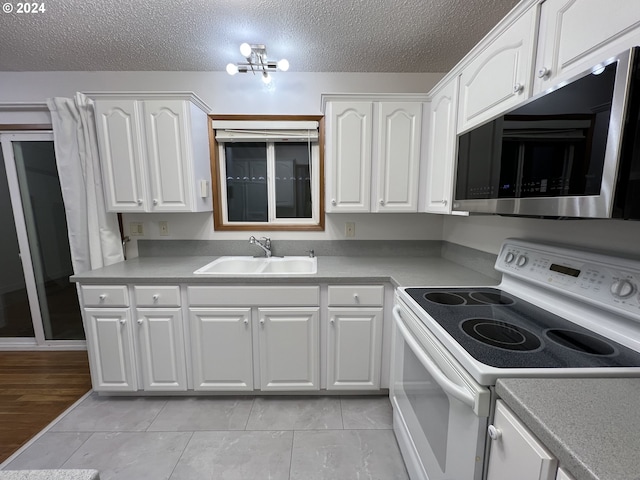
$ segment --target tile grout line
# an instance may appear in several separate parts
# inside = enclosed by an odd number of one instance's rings
[[[164,405],[160,408],[158,412],[143,431],[148,433],[148,429],[150,428],[167,406],[170,400],[165,398],[165,400]],[[147,398],[145,397],[137,397],[140,398]]]
[[[296,432],[297,431],[293,430],[292,435],[291,445],[290,458],[290,463],[289,474],[288,479],[291,480],[292,471],[293,463],[293,452],[295,441]]]
[[[171,477],[173,477],[173,475],[185,452],[193,438],[196,432],[192,431],[191,434],[182,451],[167,480],[171,480]],[[177,433],[181,433],[179,432],[174,432]]]
[[[255,395],[252,399],[252,402],[251,407],[247,416],[243,431],[250,431],[252,430],[247,430],[247,427],[249,423],[249,421],[255,405],[256,396]]]
[[[341,421],[342,425],[342,429],[345,430],[344,422],[343,405],[343,400],[342,396],[339,396],[340,409]]]

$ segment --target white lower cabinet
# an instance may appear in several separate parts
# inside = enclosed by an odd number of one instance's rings
[[[260,389],[264,391],[319,390],[319,308],[315,307],[305,308],[258,308],[259,326]]]
[[[182,314],[179,308],[164,309],[156,308],[136,309],[137,334],[142,372],[142,386],[145,391],[187,391],[187,374],[182,319]]]
[[[327,390],[375,390],[380,388],[380,382],[382,339],[382,328],[383,308],[363,308],[328,308],[329,322],[327,340]]]
[[[294,286],[158,285],[80,285],[93,387],[98,392],[167,392],[203,391],[218,392],[267,391],[297,392],[326,390],[379,390],[383,379],[383,310],[385,287],[381,285],[347,285],[329,286],[326,300],[320,300],[321,287],[317,285]],[[321,314],[320,304],[329,306]],[[321,339],[320,317],[324,321]]]
[[[254,389],[253,372],[253,355],[251,317],[251,308],[189,308],[190,334],[190,345],[194,384],[194,391],[245,391]]]
[[[489,435],[492,441],[489,458],[486,480],[511,480],[515,478],[519,480],[555,480],[557,470],[557,460],[540,442],[505,404],[502,400],[497,400],[494,422],[489,428]]]
[[[138,389],[136,374],[132,327],[128,308],[85,308],[84,313],[88,353],[90,364],[93,389],[97,391],[134,391]]]

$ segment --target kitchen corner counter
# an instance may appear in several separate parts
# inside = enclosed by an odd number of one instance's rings
[[[640,379],[624,378],[593,378],[517,379],[498,379],[496,390],[498,394],[520,419],[559,460],[559,464],[565,468],[578,480],[640,480],[640,404]]]
[[[72,281],[85,284],[140,283],[225,283],[244,284],[267,283],[271,284],[286,283],[317,283],[390,282],[395,286],[450,285],[493,285],[499,282],[495,279],[451,261],[438,257],[395,257],[319,256],[317,262],[317,274],[286,275],[197,275],[192,272],[219,257],[208,256],[181,256],[179,257],[139,257],[98,269],[71,276]]]

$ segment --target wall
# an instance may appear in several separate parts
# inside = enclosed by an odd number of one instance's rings
[[[289,72],[276,74],[271,85],[265,86],[258,77],[247,75],[230,76],[223,72],[0,72],[0,105],[4,102],[44,102],[48,97],[59,96],[70,97],[77,91],[87,92],[108,91],[193,91],[209,105],[214,113],[257,114],[321,114],[321,93],[427,93],[442,77],[443,73],[413,74],[375,73],[303,73]],[[442,228],[442,217],[421,214],[407,215],[327,215],[325,232],[307,233],[269,232],[273,239],[344,239],[344,221],[356,221],[356,239],[440,239]],[[160,215],[154,214],[138,215],[124,214],[125,233],[129,233],[129,222],[143,222],[145,239],[246,239],[251,233],[214,232],[211,214],[176,214]],[[159,237],[158,221],[168,221],[169,236]],[[137,251],[135,236],[128,247],[129,256],[135,256]],[[0,110],[0,118],[7,123],[8,114]]]
[[[321,93],[426,93],[443,77],[442,73],[399,74],[393,73],[309,73],[283,72],[275,74],[272,84],[265,86],[259,77],[248,74],[231,77],[223,72],[0,72],[0,104],[4,102],[44,102],[48,97],[58,96],[71,97],[75,92],[118,91],[193,91],[212,108],[212,112],[223,114],[321,114]]]
[[[503,240],[510,237],[516,237],[534,240],[568,244],[586,248],[620,253],[624,256],[640,257],[640,221],[604,220],[553,220],[478,215],[467,217],[448,216],[444,219],[443,230],[443,240],[496,254]]]

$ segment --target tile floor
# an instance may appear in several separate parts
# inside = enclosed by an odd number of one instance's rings
[[[391,407],[387,397],[215,397],[145,398],[101,397],[94,393],[85,399],[19,456],[5,466],[4,470],[70,468],[94,468],[100,470],[101,480],[237,480],[269,479],[276,480],[339,480],[368,479],[391,480],[408,478],[393,432]]]

